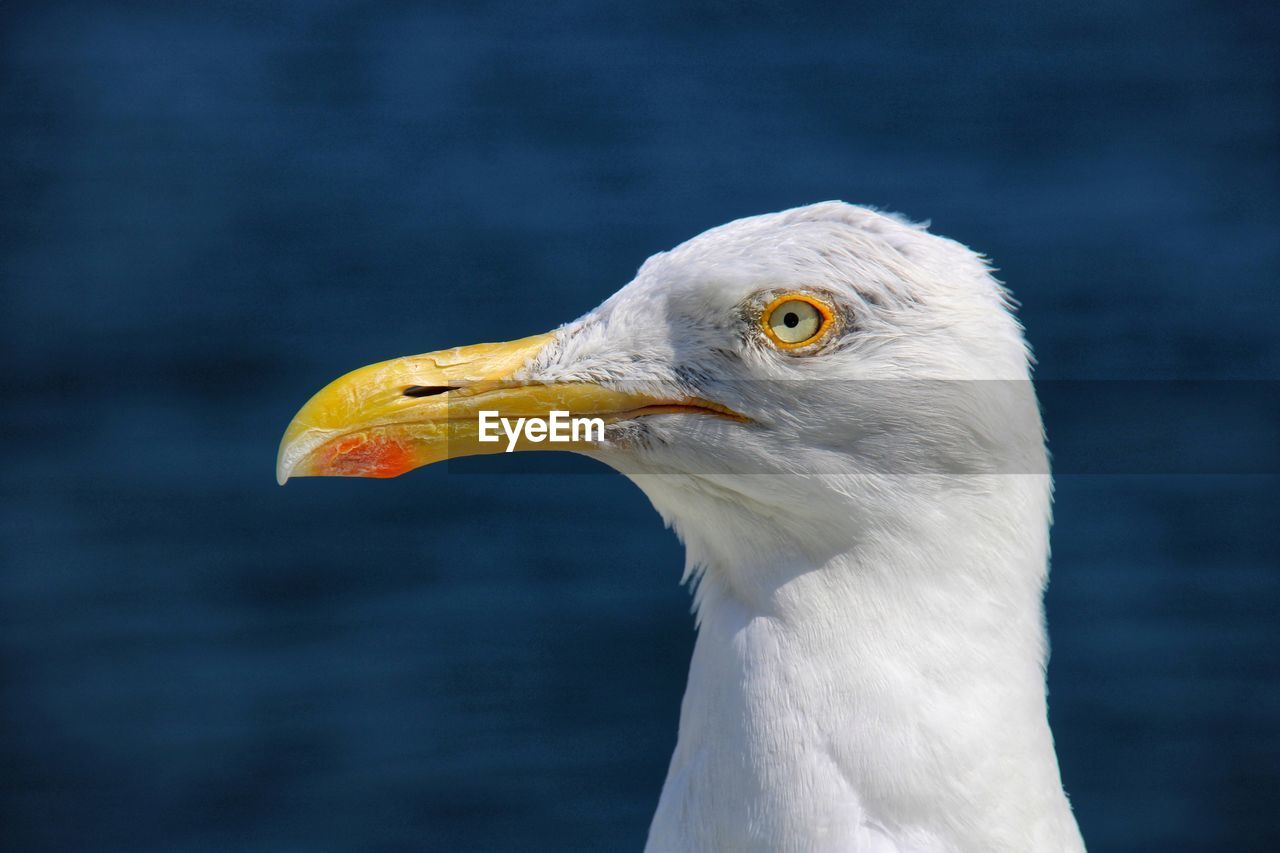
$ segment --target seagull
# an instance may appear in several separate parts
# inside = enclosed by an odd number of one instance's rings
[[[1011,298],[982,256],[899,216],[833,201],[732,221],[646,260],[632,281],[586,315],[551,332],[506,343],[466,346],[373,364],[334,380],[306,403],[288,426],[280,446],[276,475],[392,477],[446,458],[514,450],[569,450],[600,460],[633,480],[684,543],[697,629],[674,753],[647,837],[648,853],[1028,851],[1082,851],[1084,845],[1063,788],[1047,714],[1043,596],[1048,570],[1051,482],[1028,348]],[[559,412],[602,421],[605,429],[555,442],[531,429],[497,442],[480,427],[482,412],[528,421]]]

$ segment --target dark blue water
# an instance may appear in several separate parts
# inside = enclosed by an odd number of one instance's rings
[[[692,632],[677,543],[624,479],[456,466],[389,481],[273,481],[274,446],[293,411],[320,384],[352,367],[395,355],[543,331],[594,307],[651,253],[728,219],[832,197],[896,208],[990,254],[1018,296],[1046,378],[1280,378],[1280,20],[1274,4],[1132,2],[1031,9],[1025,4],[909,3],[834,13],[821,4],[657,2],[614,9],[574,3],[43,3],[0,6],[0,285],[3,531],[0,583],[0,850],[639,850],[671,750]],[[1066,475],[1058,483],[1053,575],[1051,705],[1065,782],[1093,850],[1269,850],[1280,831],[1280,503],[1277,476],[1161,473]],[[1070,443],[1087,411],[1050,409],[1049,432]],[[1274,454],[1275,432],[1251,431],[1259,455]]]

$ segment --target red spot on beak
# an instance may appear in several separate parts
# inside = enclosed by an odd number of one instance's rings
[[[324,475],[378,478],[393,478],[415,468],[413,455],[403,443],[384,435],[364,433],[356,433],[339,438],[320,450],[322,460],[319,467]]]

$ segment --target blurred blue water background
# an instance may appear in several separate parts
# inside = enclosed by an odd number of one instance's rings
[[[639,850],[666,769],[693,635],[678,546],[636,489],[620,477],[434,468],[394,481],[272,481],[275,444],[291,413],[322,382],[373,359],[547,330],[586,311],[626,281],[645,256],[728,219],[833,197],[899,210],[991,255],[1018,296],[1043,377],[1064,378],[1280,378],[1280,16],[1274,3],[902,4],[837,11],[823,3],[654,2],[614,8],[579,3],[69,2],[0,5],[0,339],[4,461],[0,614],[0,850]],[[1280,500],[1275,476],[1180,476],[1153,472],[1060,477],[1051,590],[1051,707],[1065,782],[1092,850],[1270,850],[1280,835]],[[1087,411],[1051,409],[1048,430],[1068,440]]]

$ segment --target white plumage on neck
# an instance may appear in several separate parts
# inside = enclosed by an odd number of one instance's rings
[[[701,580],[698,635],[682,710],[678,742],[649,838],[649,851],[1082,850],[1061,784],[1045,711],[1040,585],[1044,574],[1049,482],[1043,475],[989,475],[986,494],[948,495],[944,484],[908,475],[909,485],[952,505],[945,513],[907,506],[897,520],[849,518],[844,549],[823,558],[788,560],[776,552],[804,553],[813,543],[779,549],[775,537],[782,525],[754,523],[766,542],[753,541],[740,530],[718,546],[699,541],[708,530],[724,529],[693,522],[700,511],[674,477],[640,478],[651,499],[701,553],[733,549],[739,562],[730,570],[709,557]],[[1004,529],[1033,531],[1028,537],[982,538],[996,510],[1006,513]],[[771,578],[746,592],[730,578]]]

